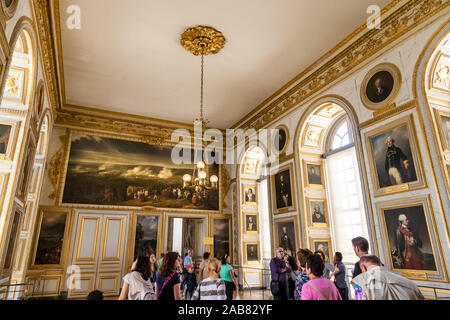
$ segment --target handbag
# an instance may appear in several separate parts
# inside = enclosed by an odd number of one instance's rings
[[[274,296],[278,295],[280,291],[279,282],[279,281],[272,280],[270,286],[271,292],[273,296]]]

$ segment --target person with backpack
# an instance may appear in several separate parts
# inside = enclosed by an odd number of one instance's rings
[[[182,296],[180,286],[181,283],[179,271],[180,269],[180,265],[179,254],[176,252],[170,252],[165,255],[160,269],[157,273],[156,280],[156,295],[158,300],[170,301],[177,300],[182,300]]]
[[[156,296],[153,287],[150,277],[151,270],[150,267],[150,261],[149,257],[142,256],[138,256],[134,262],[132,266],[132,272],[125,275],[123,279],[124,281],[123,287],[120,295],[119,300],[156,300]]]

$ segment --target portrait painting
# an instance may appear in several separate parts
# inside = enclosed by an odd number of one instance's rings
[[[55,211],[45,211],[42,216],[35,258],[34,265],[60,265],[66,225],[67,216],[67,212]]]
[[[291,180],[291,167],[286,167],[288,168],[283,169],[279,172],[273,176],[273,179],[275,195],[274,194],[276,208],[277,210],[282,209],[287,209],[293,206],[294,200],[292,199]]]
[[[244,184],[243,187],[244,196],[243,197],[245,206],[246,205],[257,205],[257,193],[256,195],[257,185],[255,184]]]
[[[363,103],[370,109],[380,109],[392,102],[399,90],[401,83],[401,77],[400,70],[394,65],[390,63],[383,63],[378,65],[369,71],[362,82],[361,89],[361,98]]]
[[[295,223],[293,219],[289,221],[282,221],[276,222],[277,241],[276,248],[282,248],[287,255],[295,257],[297,249],[296,246],[296,240]]]
[[[394,78],[390,72],[386,71],[379,71],[371,77],[366,87],[366,95],[369,100],[374,103],[379,103],[384,101],[388,98],[391,93],[394,86]]]
[[[245,243],[244,246],[245,246],[246,254],[246,262],[250,264],[254,264],[259,262],[260,258],[259,257],[259,244],[255,243]]]
[[[254,233],[254,234],[258,233],[259,229],[258,213],[246,213],[244,214],[245,218],[245,233]]]
[[[308,199],[311,225],[317,227],[326,226],[328,225],[328,221],[326,211],[326,207],[325,200],[314,200]]]
[[[399,121],[398,125],[385,129],[374,135],[369,137],[369,142],[372,153],[372,164],[375,172],[377,189],[385,188],[418,182],[418,176],[420,168],[419,166],[415,138],[414,134],[411,130],[412,124],[408,122]]]
[[[159,218],[158,216],[137,215],[135,235],[135,245],[134,256],[149,256],[153,254],[157,255],[158,236]]]
[[[230,254],[230,218],[214,218],[213,222],[214,252],[214,258],[220,259],[226,254]]]
[[[317,251],[321,251],[324,253],[326,262],[332,262],[332,260],[330,260],[330,256],[332,259],[333,257],[331,250],[331,241],[329,240],[313,240],[313,246],[314,252]]]
[[[320,164],[316,164],[308,163],[306,164],[307,174],[307,185],[319,186],[323,186],[323,180],[321,166]]]
[[[16,210],[15,211],[10,230],[8,243],[7,246],[3,269],[8,270],[12,268],[13,257],[20,230],[20,225],[21,215],[20,211]]]
[[[10,142],[12,129],[12,125],[1,123],[0,124],[0,159],[5,158],[5,157],[8,152],[8,150]]]
[[[392,208],[382,209],[386,235],[388,242],[391,261],[394,269],[423,270],[436,271],[435,257],[433,250],[429,229],[423,204],[408,206],[399,206]]]
[[[285,149],[287,142],[288,137],[287,134],[286,129],[282,127],[280,127],[275,130],[276,132],[274,136],[274,141],[273,141],[275,148],[275,149],[277,152],[281,152]]]
[[[19,184],[18,188],[19,194],[22,198],[25,198],[28,190],[28,186],[30,178],[34,163],[33,159],[34,159],[35,150],[33,144],[30,142],[27,147],[26,153],[20,180],[19,179]]]
[[[194,162],[194,152],[188,149],[192,161],[187,164],[177,164],[172,161],[172,147],[151,145],[145,143],[76,132],[72,132],[70,146],[70,150],[67,171],[62,198],[62,204],[89,204],[103,206],[116,206],[139,207],[149,206],[167,208],[205,210],[219,210],[219,183],[210,181],[213,176],[219,177],[219,164],[204,164],[204,168],[197,168]]]

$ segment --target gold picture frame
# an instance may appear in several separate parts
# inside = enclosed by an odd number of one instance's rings
[[[281,156],[283,156],[286,152],[286,150],[289,144],[290,140],[289,130],[288,130],[287,126],[283,125],[280,125],[275,128],[275,129],[271,139],[272,148],[274,152],[274,154]],[[277,130],[283,131],[285,132],[286,138],[285,143],[282,149],[281,150],[277,150],[277,149],[275,146],[275,141],[276,133],[279,131]]]
[[[11,127],[10,130],[8,141],[5,146],[5,151],[4,153],[0,153],[0,161],[4,160],[7,161],[11,161],[14,157],[14,155],[17,143],[16,144],[18,131],[19,131],[21,122],[19,121],[14,121],[9,122],[4,121],[0,121],[0,126],[7,126]]]
[[[383,228],[382,235],[385,246],[384,247],[385,255],[389,257],[389,265],[391,270],[413,280],[448,282],[448,276],[446,272],[446,268],[439,234],[436,228],[436,223],[430,195],[418,196],[405,199],[387,201],[375,204],[380,224]],[[398,230],[401,229],[399,219],[401,214],[405,215],[408,221],[408,231],[412,232],[415,244],[420,242],[421,246],[420,251],[424,259],[422,263],[428,263],[429,268],[417,269],[411,269],[404,263],[405,268],[401,268],[402,263],[401,255],[398,254],[398,249],[396,245],[396,237],[401,236]],[[429,253],[426,253],[427,256],[422,252],[424,247],[431,247],[432,260]],[[416,261],[415,266],[425,265]],[[420,233],[416,230],[423,228]]]
[[[307,211],[308,224],[310,227],[321,228],[328,228],[330,227],[330,223],[327,205],[327,200],[325,199],[310,198],[306,198],[307,208],[306,207]],[[319,222],[314,222],[313,216],[314,208],[311,207],[314,205],[319,205],[319,207],[325,219],[325,223]],[[320,204],[317,203],[321,203],[322,207],[320,208]]]
[[[23,220],[24,212],[24,208],[14,201],[13,207],[11,212],[13,213],[10,218],[7,228],[7,235],[3,255],[1,262],[1,269],[4,275],[5,274],[13,269],[14,265],[14,260],[17,253],[17,248],[19,244],[20,232]]]
[[[71,211],[66,208],[54,207],[39,207],[38,213],[37,222],[35,226],[35,235],[33,240],[32,253],[32,257],[29,262],[30,270],[38,270],[59,269],[63,269],[66,263],[66,259],[68,255],[68,248],[70,244],[71,216]],[[63,242],[61,248],[61,252],[58,264],[36,264],[36,259],[38,251],[39,244],[39,240],[41,235],[42,229],[42,225],[44,216],[49,213],[58,213],[66,215],[65,220],[65,225],[64,229]]]
[[[304,185],[306,188],[319,189],[324,189],[325,187],[325,182],[324,167],[323,162],[319,161],[316,161],[302,160],[303,165],[302,166],[303,169]],[[319,168],[321,184],[310,183],[308,166],[319,166]]]
[[[253,211],[244,211],[242,214],[242,219],[243,217],[242,223],[243,229],[245,234],[259,234],[260,228],[259,216],[259,212],[257,211],[251,212]],[[254,217],[255,221],[254,223],[256,226],[255,230],[248,230],[248,228],[247,217],[251,217],[250,216]]]
[[[296,254],[300,247],[300,241],[299,237],[298,228],[297,216],[290,216],[292,217],[288,217],[274,220],[274,231],[275,236],[274,247],[274,251],[281,246],[280,239],[280,231],[279,229],[283,227],[282,224],[288,224],[292,223],[293,225],[292,231],[294,236],[294,243],[290,243],[294,245],[293,251],[291,255],[292,256],[296,257]],[[289,254],[284,247],[285,253]],[[285,230],[288,232],[286,232],[288,235],[289,231],[290,230]]]
[[[215,227],[216,223],[214,222],[217,220],[228,220],[228,237],[229,248],[227,255],[232,255],[233,253],[233,235],[232,230],[233,228],[232,219],[231,215],[223,214],[210,214],[209,217],[209,234],[214,240],[215,232]],[[215,248],[215,244],[209,246],[211,247],[210,253],[211,252],[211,257],[216,257],[217,255]],[[238,257],[232,257],[233,260]],[[216,242],[215,240],[214,243]]]
[[[163,243],[163,227],[164,223],[163,214],[159,213],[151,212],[142,212],[137,212],[133,215],[132,224],[132,233],[133,237],[132,240],[132,244],[129,255],[135,257],[136,241],[136,230],[139,217],[147,217],[158,218],[157,235],[157,240],[156,249],[154,253],[156,258],[159,259],[160,255],[163,251],[164,244]]]
[[[250,241],[246,242],[243,242],[244,251],[243,249],[244,255],[244,265],[259,265],[261,260],[260,249],[260,242],[258,241]],[[249,260],[248,257],[249,252],[248,250],[249,246],[257,247],[256,248],[254,252],[255,252],[257,256],[256,259],[258,260]]]
[[[368,109],[375,110],[383,109],[386,106],[393,103],[399,92],[401,85],[402,78],[401,77],[401,73],[398,67],[391,63],[382,63],[369,70],[369,71],[364,78],[361,85],[360,94],[361,100]],[[388,73],[392,79],[392,88],[382,88],[385,90],[390,90],[389,94],[380,101],[374,101],[376,97],[370,98],[367,94],[369,85],[374,86],[374,77],[376,76],[382,80],[382,77],[387,75]],[[372,88],[375,90],[375,87]]]
[[[447,139],[445,133],[444,129],[442,125],[442,119],[441,121],[442,116],[450,118],[450,111],[445,111],[440,109],[434,108],[435,117],[439,135],[441,141],[442,149],[446,152],[450,152],[450,131],[446,134],[448,135]]]
[[[294,211],[296,210],[296,192],[294,180],[294,168],[292,162],[288,164],[281,167],[277,170],[275,174],[271,174],[271,194],[272,210],[274,215],[276,215]],[[287,170],[289,177],[289,188],[290,196],[291,200],[289,205],[289,194],[287,198],[283,199],[282,200],[281,195],[277,198],[277,189],[281,188],[281,185],[278,185],[276,180],[279,180],[281,176],[285,177],[286,175],[285,173]],[[288,206],[280,207],[278,205],[286,201]],[[279,193],[281,194],[281,189]]]
[[[56,196],[55,205],[64,207],[79,208],[102,209],[133,210],[154,210],[160,212],[196,213],[200,214],[219,213],[223,210],[221,201],[223,189],[223,184],[220,179],[217,185],[218,191],[218,210],[208,209],[174,208],[166,207],[156,207],[151,205],[145,206],[120,205],[114,204],[88,204],[80,203],[64,202],[64,196],[67,180],[67,176],[71,152],[71,146],[74,135],[84,135],[134,142],[145,143],[142,136],[126,136],[115,133],[107,133],[81,129],[67,129],[67,134],[65,138],[63,152],[63,156],[61,168],[61,173],[58,179],[57,189],[55,191]],[[153,146],[161,146],[170,147],[175,145],[170,142],[164,141],[160,144],[148,143]],[[218,176],[221,177],[222,165],[218,164]]]
[[[394,194],[426,188],[427,184],[423,171],[424,168],[416,134],[414,120],[412,114],[398,119],[390,123],[379,127],[370,131],[365,134],[365,139],[369,155],[369,162],[374,192],[374,196],[378,197],[390,194]],[[388,136],[391,136],[394,140],[394,145],[399,148],[406,155],[410,154],[410,159],[408,158],[410,169],[406,176],[410,181],[403,182],[403,177],[398,169],[396,179],[400,179],[402,183],[392,184],[392,178],[385,168],[386,154],[386,141]],[[402,139],[402,144],[400,147],[395,143],[398,136]],[[374,148],[375,143],[379,152],[383,151],[383,154],[378,154]],[[404,171],[408,171],[405,167]],[[405,142],[405,135],[407,139]]]
[[[242,189],[241,195],[242,193],[241,199],[242,199],[241,203],[246,206],[257,206],[258,204],[258,186],[256,183],[252,183],[248,182],[248,183],[243,182],[241,185],[242,187],[241,191]],[[249,190],[251,189],[255,199],[255,201],[246,201],[247,199],[247,190]]]
[[[26,198],[28,194],[30,187],[31,182],[32,184],[32,177],[34,170],[34,162],[36,150],[36,144],[32,134],[30,133],[26,141],[24,153],[24,159],[21,164],[21,169],[18,181],[17,189],[16,193],[19,198],[24,202],[26,202]]]
[[[312,252],[314,252],[319,250],[325,251],[321,248],[325,243],[327,248],[324,253],[326,256],[326,262],[332,263],[333,261],[333,250],[332,245],[331,238],[310,238],[310,247]]]

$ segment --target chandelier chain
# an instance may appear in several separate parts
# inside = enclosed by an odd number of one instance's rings
[[[204,49],[203,47],[201,58],[201,88],[200,107],[200,119],[203,123],[204,117],[204,108],[203,104],[204,86]]]

